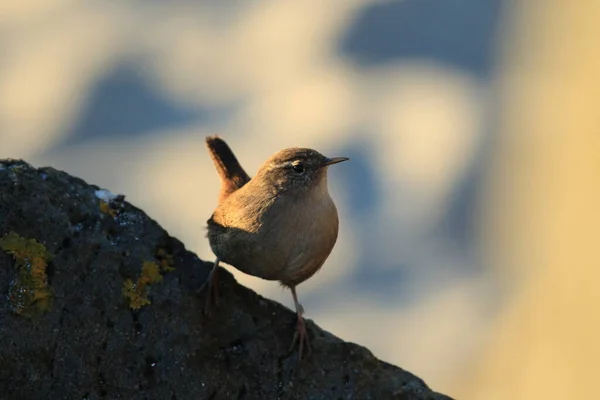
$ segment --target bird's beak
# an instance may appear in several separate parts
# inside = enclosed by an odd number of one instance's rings
[[[346,161],[350,159],[347,157],[335,157],[333,158],[326,158],[321,167],[324,167]]]

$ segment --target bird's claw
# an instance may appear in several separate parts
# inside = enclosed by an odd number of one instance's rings
[[[288,352],[292,352],[297,342],[298,342],[298,359],[301,360],[302,358],[303,350],[305,343],[309,355],[312,352],[309,339],[306,329],[306,325],[304,319],[299,314],[298,316],[297,328],[294,333],[292,342]]]
[[[204,308],[204,313],[207,317],[211,317],[211,309],[214,307],[218,307],[219,303],[218,280],[218,260],[217,260],[206,281],[198,291],[198,292],[202,291],[208,284],[208,291],[206,300]]]

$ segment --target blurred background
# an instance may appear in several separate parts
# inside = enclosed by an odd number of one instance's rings
[[[214,259],[205,236],[205,223],[216,204],[219,181],[202,142],[206,135],[218,134],[227,140],[250,175],[275,151],[292,146],[312,147],[329,156],[349,156],[352,161],[330,168],[330,191],[339,208],[341,223],[339,241],[321,272],[297,289],[308,317],[340,337],[367,346],[377,357],[412,371],[437,390],[461,399],[531,399],[600,398],[597,382],[600,372],[599,252],[600,100],[600,2],[580,2],[565,9],[558,0],[527,0],[279,1],[175,1],[83,2],[71,0],[22,0],[0,4],[0,158],[22,158],[37,166],[49,165],[125,196],[205,260]],[[291,294],[274,283],[252,278],[229,268],[241,283],[292,308]]]

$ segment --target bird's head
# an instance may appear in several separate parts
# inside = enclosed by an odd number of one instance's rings
[[[260,180],[260,183],[282,191],[298,191],[305,190],[322,185],[326,185],[327,168],[331,165],[339,163],[350,159],[346,157],[340,157],[328,158],[315,150],[306,148],[289,148],[277,152],[266,161],[259,170],[254,179]]]

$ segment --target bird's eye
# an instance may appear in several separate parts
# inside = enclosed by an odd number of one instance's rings
[[[296,173],[300,173],[304,172],[304,165],[300,162],[296,162],[292,164],[292,168]]]

